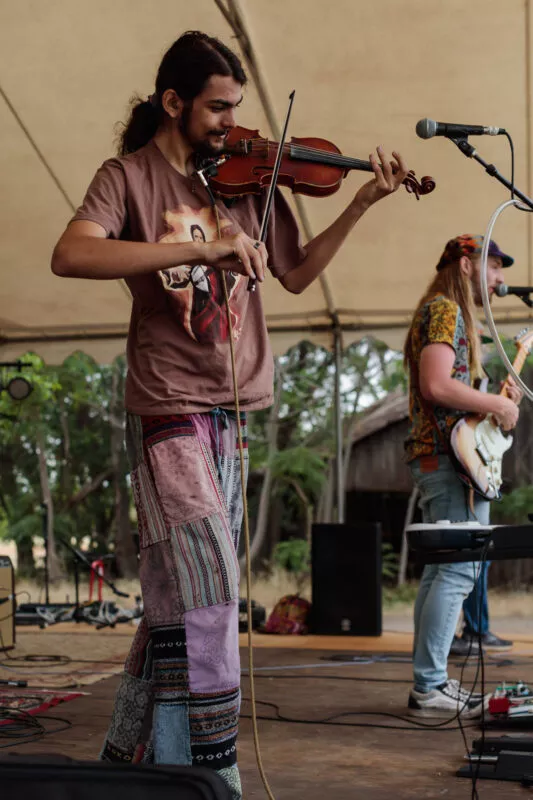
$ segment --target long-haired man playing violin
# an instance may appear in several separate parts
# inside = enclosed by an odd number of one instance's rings
[[[236,750],[240,673],[238,642],[238,565],[236,551],[242,520],[242,500],[236,443],[238,426],[244,431],[246,411],[266,408],[272,401],[273,365],[259,291],[247,292],[249,278],[262,283],[267,267],[289,292],[300,293],[324,270],[363,213],[375,202],[397,190],[408,171],[399,153],[391,160],[380,147],[370,158],[374,174],[330,227],[304,246],[295,221],[281,194],[277,191],[265,243],[258,242],[264,198],[246,195],[227,205],[218,198],[215,211],[196,171],[202,159],[220,155],[242,99],[246,77],[238,57],[218,40],[199,32],[186,32],[172,45],[161,61],[153,95],[135,104],[121,138],[119,156],[106,161],[96,173],[83,202],[54,249],[52,269],[58,276],[97,279],[125,279],[134,299],[127,345],[128,367],[125,400],[132,487],[137,510],[140,544],[140,574],[145,612],[123,673],[102,758],[115,761],[205,765],[217,769],[231,788],[234,799],[241,796]],[[228,288],[241,416],[236,419],[229,345],[230,327],[220,282],[229,272]],[[194,295],[196,277],[203,282],[196,288],[213,295],[199,304]]]
[[[490,502],[475,494],[470,503],[469,490],[457,475],[449,455],[449,437],[453,424],[467,412],[493,415],[506,431],[516,426],[521,393],[511,379],[507,385],[507,396],[481,392],[471,386],[475,379],[482,376],[481,349],[476,309],[481,305],[480,267],[483,236],[461,235],[448,242],[437,265],[437,272],[418,304],[408,334],[405,347],[405,361],[409,376],[410,427],[406,445],[407,458],[415,484],[419,490],[424,522],[433,523],[441,520],[489,522]],[[466,717],[480,716],[489,696],[472,695],[454,679],[448,679],[447,660],[464,599],[471,593],[479,573],[479,563],[460,563],[425,565],[415,606],[414,685],[409,696],[409,708],[412,714],[454,717],[457,712]],[[504,281],[502,269],[513,265],[513,258],[503,253],[492,240],[489,247],[487,280],[490,294]]]

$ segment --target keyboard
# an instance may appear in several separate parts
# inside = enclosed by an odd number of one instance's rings
[[[495,525],[483,526],[476,522],[462,523],[453,523],[444,521],[435,523],[419,523],[408,526],[406,533],[411,550],[425,563],[447,563],[461,561],[499,560],[521,558],[533,558],[533,524],[513,525]]]

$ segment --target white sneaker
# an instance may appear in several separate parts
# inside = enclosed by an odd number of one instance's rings
[[[468,689],[463,688],[460,683],[457,679],[448,679],[447,684],[451,687],[455,688],[461,695],[464,698],[468,700],[479,700],[484,695],[480,692],[474,692]]]
[[[416,716],[447,717],[452,718],[456,715],[460,714],[462,718],[471,718],[480,717],[483,709],[487,710],[491,694],[470,696],[470,692],[462,688],[456,680],[452,679],[425,694],[414,689],[410,690],[408,705],[409,713]]]

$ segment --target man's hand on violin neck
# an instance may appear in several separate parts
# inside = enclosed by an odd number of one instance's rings
[[[239,273],[260,281],[264,280],[265,271],[267,267],[268,255],[265,244],[251,238],[245,232],[241,232],[235,236],[213,241],[205,244],[205,263],[219,269]]]
[[[373,153],[368,157],[374,172],[374,178],[360,188],[353,201],[365,210],[379,200],[395,192],[404,181],[408,173],[408,168],[402,156],[397,151],[392,151],[392,160],[388,155],[380,145],[375,154]]]

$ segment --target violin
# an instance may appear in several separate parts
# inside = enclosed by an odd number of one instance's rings
[[[325,197],[335,193],[350,170],[373,172],[371,162],[345,156],[332,142],[318,138],[293,138],[284,147],[277,184],[292,188],[292,192],[317,197]],[[261,194],[262,190],[270,184],[279,144],[259,135],[259,131],[236,126],[228,135],[224,152],[229,158],[218,167],[217,174],[210,178],[210,187],[223,197],[235,197],[247,194]],[[436,183],[432,177],[424,176],[419,182],[411,169],[403,182],[408,193],[412,193],[418,198],[435,190]]]

